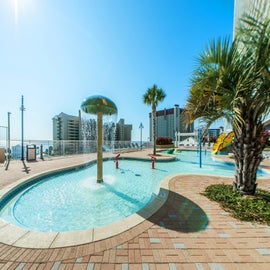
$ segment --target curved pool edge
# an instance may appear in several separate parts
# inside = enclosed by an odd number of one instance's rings
[[[24,187],[29,183],[33,182],[36,179],[43,177],[48,176],[52,174],[65,172],[71,170],[78,169],[95,164],[97,162],[96,159],[92,159],[94,160],[87,161],[77,164],[59,167],[59,168],[47,170],[19,179],[12,183],[0,189],[0,198],[1,200],[9,194],[10,194],[17,189],[19,185],[24,185]],[[134,157],[124,156],[119,158],[121,160],[138,160],[147,162],[151,162],[150,158]],[[159,162],[168,162],[175,161],[176,157],[172,155],[167,155],[166,158],[161,157],[156,161]],[[113,157],[105,157],[102,161],[113,160]]]
[[[160,191],[158,196],[146,206],[138,212],[130,216],[119,221],[103,227],[99,227],[87,230],[67,232],[38,232],[24,229],[15,226],[7,222],[0,218],[0,241],[4,244],[11,245],[15,247],[42,249],[68,247],[97,242],[98,241],[113,237],[134,228],[140,224],[142,224],[150,217],[161,208],[166,201],[170,190],[169,187],[169,183],[174,177],[178,177],[182,175],[196,175],[200,176],[202,174],[192,173],[178,173],[170,175],[163,179],[160,185]],[[19,185],[28,181],[28,182],[43,176],[46,176],[52,173],[73,169],[95,163],[96,161],[88,161],[83,163],[70,166],[64,166],[60,168],[52,170],[48,170],[41,173],[37,173],[29,177],[24,177],[5,187],[0,190],[0,197],[4,196],[4,190],[8,192],[15,189]],[[227,178],[233,178],[233,176],[224,176]],[[208,175],[212,177],[214,175]]]
[[[54,169],[46,170],[42,172],[37,173],[30,176],[24,177],[15,181],[12,183],[7,185],[0,189],[0,199],[2,200],[7,196],[17,189],[21,184],[24,188],[28,183],[33,183],[36,179],[48,176],[52,174],[65,172],[71,170],[82,168],[82,167],[91,165],[96,163],[96,160],[90,160],[92,161],[87,161],[79,164],[75,164],[70,166],[62,166],[58,168]],[[103,160],[106,160],[110,158],[107,158]]]
[[[170,190],[169,184],[171,180],[182,175],[184,176],[191,175],[201,176],[201,174],[193,173],[180,173],[172,174],[164,178],[161,183],[159,194],[147,205],[135,214],[121,220],[108,225],[87,230],[64,232],[40,232],[28,230],[18,227],[7,222],[0,218],[0,242],[4,244],[19,248],[45,249],[64,248],[94,243],[100,241],[108,239],[129,231],[138,227],[146,221],[158,211],[167,201]],[[223,178],[234,179],[230,176],[221,176]],[[203,175],[206,176],[213,177],[213,175]],[[152,226],[149,223],[147,227]]]
[[[93,228],[86,230],[82,230],[66,232],[41,232],[29,230],[11,224],[1,218],[0,219],[0,238],[1,243],[21,248],[34,248],[45,249],[67,247],[81,245],[99,241],[107,239],[122,233],[131,229],[142,223],[149,218],[162,207],[168,198],[169,190],[169,181],[177,175],[170,175],[161,182],[160,187],[159,194],[143,208],[137,212],[123,219],[105,226]],[[33,181],[33,179],[52,173],[52,171],[47,171],[27,179],[21,179],[17,181],[9,187],[4,189],[7,193],[14,189],[21,183],[24,183],[28,181]],[[1,197],[5,195],[1,189]],[[64,169],[54,170],[54,172],[63,170]]]

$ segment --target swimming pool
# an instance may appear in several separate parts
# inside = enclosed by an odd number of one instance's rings
[[[12,224],[35,231],[50,232],[48,231],[61,232],[79,230],[83,230],[106,225],[127,217],[140,210],[146,205],[158,194],[160,183],[166,176],[177,173],[193,173],[231,176],[235,173],[233,164],[215,160],[212,159],[211,153],[207,152],[202,154],[202,168],[199,168],[198,159],[198,153],[195,151],[183,151],[177,154],[177,160],[169,162],[156,162],[154,171],[151,168],[151,163],[146,161],[119,159],[119,169],[115,169],[115,164],[113,160],[103,161],[104,181],[102,184],[96,183],[96,164],[78,169],[76,169],[39,178],[35,183],[17,192],[13,192],[14,196],[7,201],[0,211],[0,217]],[[259,175],[266,175],[264,171],[259,171]]]

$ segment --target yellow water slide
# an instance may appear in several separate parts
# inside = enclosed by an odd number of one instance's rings
[[[214,145],[213,146],[213,154],[217,154],[217,152],[219,152],[227,146],[231,144],[234,136],[234,132],[232,131],[227,134],[225,133],[221,133],[218,138]]]

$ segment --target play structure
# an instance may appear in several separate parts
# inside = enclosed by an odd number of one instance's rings
[[[217,154],[219,152],[223,152],[226,147],[230,146],[234,137],[234,132],[232,131],[228,133],[221,133],[218,138],[214,145],[213,146],[213,154]]]

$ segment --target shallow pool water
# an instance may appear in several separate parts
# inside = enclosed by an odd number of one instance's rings
[[[55,174],[41,179],[33,185],[15,195],[3,208],[0,212],[0,217],[14,224],[28,229],[40,231],[65,231],[82,230],[109,224],[128,216],[138,211],[142,208],[158,193],[160,183],[167,175],[178,173],[190,173],[209,174],[227,176],[232,176],[234,172],[234,166],[229,163],[213,160],[211,154],[203,152],[202,159],[202,168],[199,167],[199,154],[195,151],[181,151],[177,156],[177,161],[165,162],[155,162],[155,170],[151,169],[151,162],[132,160],[119,159],[119,169],[115,169],[115,164],[113,160],[104,161],[103,166],[103,177],[104,183],[100,184],[96,183],[96,165],[86,167],[76,170]],[[266,174],[260,170],[259,175]]]

